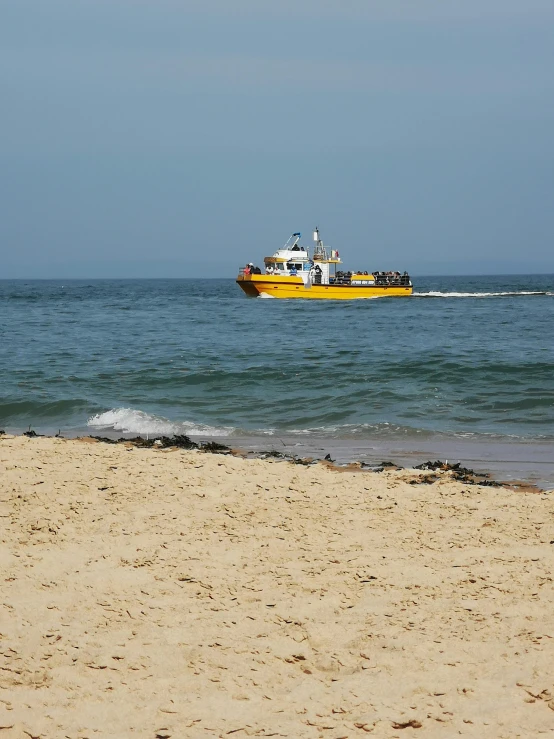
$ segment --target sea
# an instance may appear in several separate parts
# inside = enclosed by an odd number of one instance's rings
[[[301,456],[330,456],[341,464],[356,460],[377,464],[386,460],[408,465],[439,458],[492,473],[497,479],[531,481],[547,489],[554,489],[554,275],[520,275],[514,276],[416,277],[413,297],[342,301],[247,299],[232,279],[40,280],[0,280],[0,429],[15,434],[31,429],[41,434],[121,436],[186,434],[195,439],[212,439],[249,452],[276,450]]]

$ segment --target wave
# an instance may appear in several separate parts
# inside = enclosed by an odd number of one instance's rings
[[[387,436],[387,437],[400,438],[407,436],[433,436],[435,432],[424,429],[415,428],[386,422],[379,423],[338,424],[308,427],[306,428],[296,428],[288,430],[282,433],[298,436],[307,436],[341,438],[358,437],[373,438]]]
[[[417,292],[413,293],[412,297],[437,298],[475,298],[498,297],[533,296],[553,296],[554,292],[544,291],[513,291],[491,292],[450,292],[431,291],[427,292]]]
[[[314,439],[336,439],[368,441],[386,441],[421,440],[460,439],[480,441],[505,441],[534,442],[553,441],[553,434],[534,434],[530,436],[512,433],[500,433],[482,430],[476,431],[462,431],[426,428],[409,426],[386,422],[380,423],[338,424],[286,429],[258,429],[251,433],[255,435],[266,435],[278,437],[310,437]]]
[[[0,423],[4,424],[32,422],[53,420],[57,421],[83,413],[89,408],[87,401],[79,398],[41,402],[36,400],[17,400],[11,401],[0,397]]]
[[[189,422],[174,422],[162,417],[149,414],[140,410],[129,408],[116,408],[93,416],[88,419],[87,426],[98,430],[110,430],[125,433],[131,433],[143,435],[163,435],[167,436],[185,434],[189,436],[204,436],[223,437],[228,436],[235,430],[231,427],[217,427]]]

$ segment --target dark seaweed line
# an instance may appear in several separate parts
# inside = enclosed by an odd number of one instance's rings
[[[323,462],[338,470],[347,469],[351,471],[358,470],[378,473],[386,469],[400,470],[405,468],[395,463],[386,461],[373,465],[358,461],[343,465],[335,465],[329,453],[322,459],[296,456],[274,450],[255,452],[244,452],[213,441],[197,444],[185,435],[177,435],[172,437],[162,436],[152,439],[145,439],[140,436],[129,438],[121,437],[117,439],[98,436],[87,436],[100,443],[129,445],[141,448],[176,448],[201,451],[206,453],[223,454],[243,457],[245,456],[263,459],[271,458],[305,466],[309,466]],[[537,492],[543,492],[538,486],[491,480],[489,473],[481,473],[462,466],[460,463],[452,464],[440,460],[434,461],[429,460],[412,468],[417,470],[435,472],[449,472],[453,480],[469,485],[476,485],[490,487],[523,488]],[[440,480],[442,476],[435,474],[427,474],[409,481],[410,485],[425,484],[430,485]],[[30,428],[21,435],[30,438],[44,437]],[[0,429],[0,437],[6,434]],[[61,437],[59,432],[56,437]]]

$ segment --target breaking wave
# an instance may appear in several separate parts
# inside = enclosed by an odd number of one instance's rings
[[[116,408],[90,417],[87,422],[87,426],[96,430],[115,431],[122,433],[131,433],[143,435],[163,435],[168,436],[184,434],[190,436],[201,436],[208,435],[214,437],[225,437],[232,433],[234,429],[230,427],[217,427],[189,422],[173,422],[163,417],[152,415],[142,411],[130,408]]]

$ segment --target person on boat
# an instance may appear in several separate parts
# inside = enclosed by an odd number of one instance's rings
[[[311,271],[312,276],[313,274],[313,280],[315,284],[321,284],[322,274],[322,270],[319,264],[314,265],[316,266],[312,266]]]
[[[252,274],[261,274],[261,269],[258,267],[256,267],[252,266]]]
[[[292,276],[296,276],[297,274],[297,270],[293,263],[290,268],[289,275]]]
[[[246,275],[250,275],[251,273],[251,264],[249,263],[244,267],[243,272],[243,274]]]
[[[274,273],[274,269],[272,265],[270,263],[266,268],[266,275],[273,275]]]

